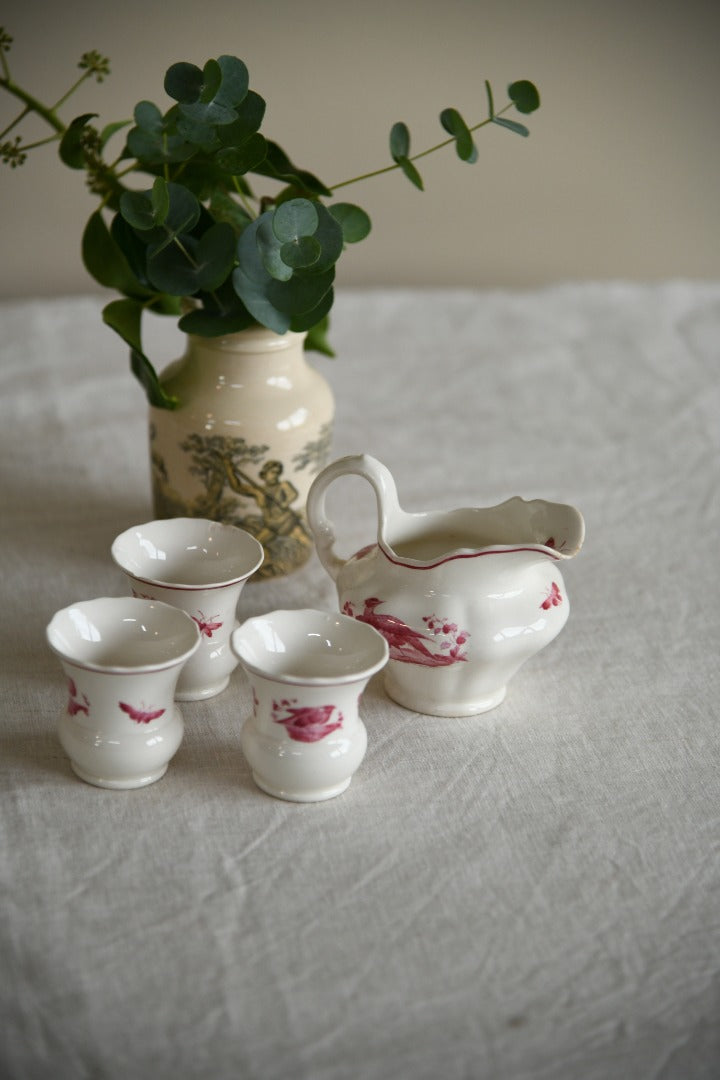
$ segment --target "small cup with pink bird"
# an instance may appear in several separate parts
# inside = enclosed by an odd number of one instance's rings
[[[278,610],[246,620],[231,636],[231,646],[248,678],[252,693],[253,708],[241,731],[241,745],[256,785],[270,796],[297,802],[314,802],[333,798],[346,790],[365,756],[368,735],[359,713],[360,699],[369,679],[387,663],[389,651],[385,638],[375,629],[345,615],[310,609],[298,610]]]

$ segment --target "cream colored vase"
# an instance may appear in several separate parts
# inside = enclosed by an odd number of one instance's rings
[[[185,355],[170,365],[160,377],[164,389],[181,401],[177,410],[150,408],[150,439],[153,498],[156,518],[202,517],[238,526],[253,534],[263,546],[266,557],[255,578],[283,576],[302,566],[313,551],[305,510],[307,494],[313,478],[328,461],[335,401],[327,381],[307,362],[303,346],[305,334],[289,332],[282,336],[259,326],[221,338],[188,337]]]

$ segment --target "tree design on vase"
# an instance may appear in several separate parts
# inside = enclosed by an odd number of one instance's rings
[[[193,516],[228,522],[244,529],[258,539],[266,551],[266,561],[257,573],[259,579],[287,573],[306,563],[313,543],[300,504],[300,493],[291,480],[284,478],[284,463],[275,458],[267,457],[269,446],[248,444],[244,438],[190,433],[179,447],[190,458],[189,473],[199,478],[200,490],[193,500],[184,500],[167,482],[168,473],[161,455],[152,454],[154,503],[163,516]],[[329,431],[318,440],[307,444],[296,456],[297,471],[312,465],[317,472],[329,445]]]

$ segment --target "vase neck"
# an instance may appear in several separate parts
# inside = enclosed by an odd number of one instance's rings
[[[209,356],[220,354],[267,356],[281,354],[303,356],[303,345],[307,333],[296,333],[289,331],[281,335],[263,327],[252,327],[239,332],[217,337],[207,337],[196,335],[188,335],[188,352],[195,356]]]

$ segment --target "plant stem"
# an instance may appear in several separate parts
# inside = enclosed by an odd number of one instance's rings
[[[351,178],[329,187],[332,192],[355,183],[396,170],[401,167],[396,163]],[[435,145],[409,157],[409,161],[415,161],[454,143],[455,139],[451,136]],[[491,116],[469,128],[472,133],[493,122]],[[500,110],[496,111],[494,116],[499,116],[511,109],[514,103],[510,102]]]
[[[26,115],[30,111],[35,112],[61,135],[65,134],[66,128],[53,109],[44,105],[33,96],[12,81],[9,76],[5,78],[0,78],[0,86],[23,102],[26,107],[22,115]],[[12,127],[18,121],[13,121]]]
[[[66,92],[52,107],[51,111],[55,112],[80,86],[85,81],[91,76],[92,72],[90,71],[85,71],[80,77]]]

